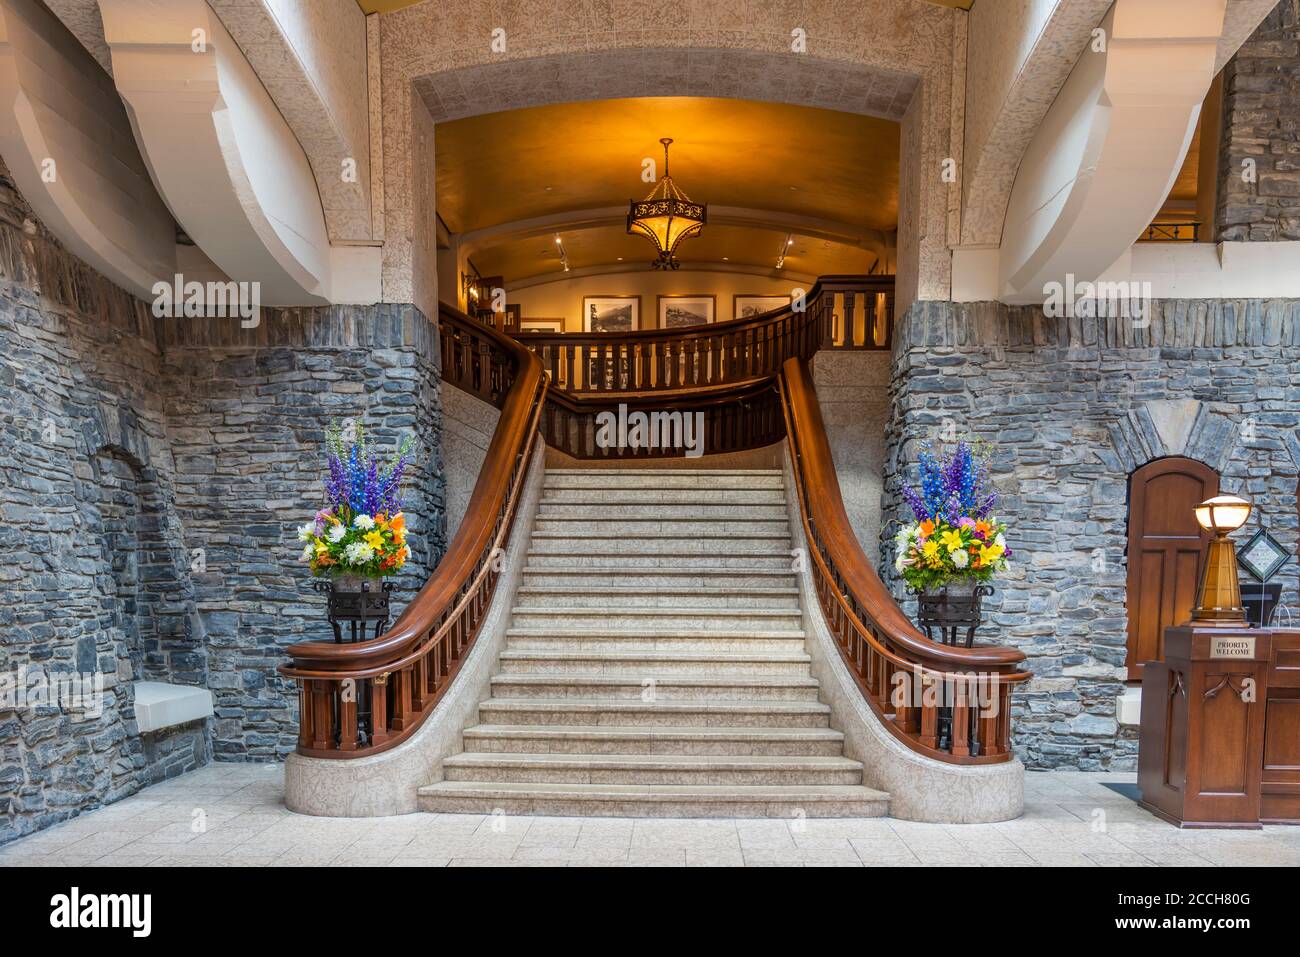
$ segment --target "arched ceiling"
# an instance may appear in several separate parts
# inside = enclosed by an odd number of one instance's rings
[[[481,275],[501,275],[510,283],[560,269],[553,236],[562,234],[571,269],[626,263],[648,265],[652,251],[644,239],[627,235],[622,219],[630,199],[643,197],[653,186],[642,179],[643,161],[649,156],[662,166],[661,136],[672,136],[671,171],[677,185],[694,200],[709,203],[711,221],[700,237],[684,242],[678,255],[685,265],[722,264],[773,269],[789,233],[795,237],[787,269],[799,260],[811,273],[866,272],[875,262],[883,240],[897,229],[899,125],[889,120],[829,110],[767,102],[701,97],[660,97],[565,103],[475,116],[436,125],[437,212],[450,233],[472,237],[471,260]]]

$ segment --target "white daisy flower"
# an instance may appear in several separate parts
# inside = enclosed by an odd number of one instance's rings
[[[331,526],[328,535],[331,542],[337,543],[341,541],[346,534],[347,530],[342,524],[336,524]]]
[[[969,554],[964,550],[953,550],[949,552],[951,560],[954,566],[959,569],[967,567],[969,560]]]
[[[354,520],[354,525],[359,528],[365,530],[371,530],[374,526],[374,520],[370,515],[364,514],[359,514]]]
[[[298,532],[298,540],[306,542],[312,537],[315,528],[314,523],[307,523],[299,527]]]

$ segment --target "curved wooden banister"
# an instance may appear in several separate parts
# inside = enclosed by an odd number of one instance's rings
[[[388,749],[406,738],[429,714],[456,674],[486,615],[500,570],[499,558],[509,540],[515,512],[539,428],[548,380],[536,356],[517,342],[445,305],[440,308],[444,379],[499,406],[502,410],[468,507],[455,538],[430,577],[389,630],[373,640],[346,644],[316,641],[301,642],[287,649],[291,662],[278,668],[281,674],[302,681],[299,753],[321,757],[356,757]]]
[[[1017,649],[1001,647],[957,648],[928,640],[908,619],[863,553],[846,514],[810,371],[805,360],[792,357],[784,364],[779,381],[801,519],[812,559],[812,574],[824,616],[844,660],[868,703],[894,735],[919,753],[954,763],[992,763],[1010,760],[1010,699],[1014,686],[1032,677],[1021,665],[1026,656]]]
[[[542,358],[555,390],[582,393],[650,393],[718,386],[775,377],[786,359],[797,356],[809,358],[820,349],[886,350],[891,347],[894,276],[825,276],[801,298],[762,315],[697,326],[616,333],[520,332],[515,337]]]

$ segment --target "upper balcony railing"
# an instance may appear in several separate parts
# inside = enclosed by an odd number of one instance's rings
[[[667,328],[624,333],[572,333],[526,332],[514,336],[540,357],[554,389],[577,393],[641,393],[700,389],[773,378],[790,357],[810,358],[818,349],[885,350],[891,349],[894,306],[894,276],[830,276],[821,278],[809,292],[770,312],[720,323],[681,328]]]

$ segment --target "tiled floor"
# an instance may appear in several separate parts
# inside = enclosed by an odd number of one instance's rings
[[[1019,820],[993,825],[944,826],[885,819],[807,820],[729,820],[583,819],[431,814],[360,820],[311,818],[290,813],[282,806],[282,766],[217,764],[145,790],[135,796],[0,848],[0,865],[71,865],[245,866],[351,864],[419,866],[650,865],[802,866],[807,865],[1189,865],[1300,865],[1300,827],[1270,827],[1260,831],[1182,831],[1159,821],[1102,784],[1134,780],[1134,774],[1036,773],[1027,774],[1025,815]]]

